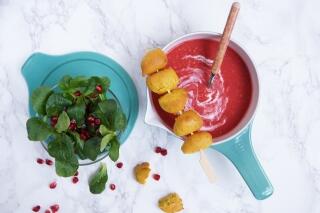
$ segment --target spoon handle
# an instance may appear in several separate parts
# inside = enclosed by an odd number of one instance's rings
[[[217,74],[219,71],[226,51],[229,43],[231,34],[235,23],[236,21],[237,16],[240,9],[240,3],[238,2],[234,2],[230,10],[229,14],[220,42],[217,54],[215,58],[214,63],[212,68],[212,72],[213,74]]]

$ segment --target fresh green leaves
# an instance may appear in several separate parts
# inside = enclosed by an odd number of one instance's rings
[[[100,146],[100,152],[101,152],[105,149],[108,144],[116,135],[114,133],[110,133],[106,135],[102,138]]]
[[[111,140],[110,144],[111,142],[111,146],[109,150],[109,156],[111,160],[115,162],[116,161],[118,160],[119,156],[119,152],[120,144],[117,138],[115,137]]]
[[[105,126],[104,125],[100,125],[99,130],[100,134],[103,136],[107,135],[108,134],[113,133],[115,132],[109,129]]]
[[[35,89],[32,94],[31,98],[31,102],[34,110],[40,115],[45,115],[46,113],[46,102],[48,98],[52,93],[52,90],[48,87],[40,87],[36,89]]]
[[[58,92],[47,87],[40,87],[32,92],[31,101],[34,109],[39,117],[31,118],[26,122],[29,140],[39,141],[48,140],[48,153],[55,158],[55,166],[56,172],[59,176],[68,177],[74,175],[79,166],[78,158],[83,159],[89,159],[93,161],[97,159],[98,155],[104,152],[108,153],[111,160],[116,161],[119,157],[119,153],[120,143],[117,138],[126,127],[127,123],[126,117],[117,101],[113,99],[109,99],[106,94],[111,83],[107,77],[99,77],[95,76],[91,77],[77,76],[78,77],[64,76],[59,83]],[[90,191],[95,194],[100,193],[105,189],[105,184],[108,178],[106,166],[102,165],[97,173],[90,181]]]
[[[125,128],[127,124],[126,120],[126,116],[125,115],[122,111],[118,110],[118,112],[117,110],[114,116],[113,123],[113,125],[115,130],[123,131]]]
[[[107,99],[109,100],[105,100],[99,103],[98,102],[98,106],[102,113],[111,114],[115,112],[116,112],[117,108],[117,104],[116,101],[112,99]]]
[[[80,102],[82,103],[79,103],[69,107],[67,111],[68,115],[69,115],[70,119],[74,119],[79,127],[80,126],[83,124],[84,124],[85,119],[86,107],[85,103],[84,102]]]
[[[59,88],[65,93],[73,94],[74,92],[78,91],[82,94],[86,96],[96,92],[95,89],[97,85],[101,85],[102,89],[102,93],[105,93],[108,89],[110,84],[110,80],[106,77],[97,77],[95,76],[88,78],[84,76],[78,76],[73,78],[69,76],[64,76],[60,82],[59,84]]]
[[[59,115],[57,123],[55,127],[58,133],[59,133],[63,132],[67,130],[70,124],[70,120],[67,113],[64,111]]]
[[[55,158],[55,163],[56,173],[60,176],[64,177],[68,177],[74,175],[77,170],[79,166],[78,160],[75,154],[74,155],[74,150],[71,138],[65,134],[63,134],[56,137],[54,141],[49,142],[48,147],[48,151],[51,156]]]
[[[72,103],[72,101],[65,97],[60,93],[52,93],[54,94],[50,95],[47,101],[46,106],[46,111],[48,116],[53,116],[58,115],[63,111],[65,107],[70,106]]]
[[[98,137],[92,137],[84,143],[83,153],[91,160],[94,161],[100,153],[100,147],[101,139]]]
[[[91,193],[95,194],[99,194],[103,192],[105,190],[105,186],[108,179],[107,170],[106,164],[102,163],[101,163],[100,167],[94,176],[90,179],[89,184],[89,188]]]
[[[29,140],[34,141],[42,141],[46,140],[49,136],[53,134],[54,131],[53,130],[48,124],[39,118],[34,117],[29,119],[28,119],[27,123],[26,123],[28,135]]]

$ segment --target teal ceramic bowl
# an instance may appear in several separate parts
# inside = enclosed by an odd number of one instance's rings
[[[128,74],[117,62],[106,56],[92,52],[76,52],[70,54],[54,56],[41,53],[35,53],[30,56],[24,64],[22,68],[22,73],[27,83],[30,96],[34,89],[44,85],[54,88],[64,75],[77,76],[107,76],[111,82],[110,89],[107,93],[107,96],[116,100],[127,117],[128,122],[126,129],[119,135],[120,143],[122,144],[126,141],[134,126],[138,113],[139,108],[137,90],[132,80]],[[95,161],[87,160],[79,160],[80,165],[88,165],[99,161],[109,155],[106,152],[99,155]],[[29,98],[29,111],[31,117],[35,115]],[[45,142],[41,142],[46,150],[47,145]]]

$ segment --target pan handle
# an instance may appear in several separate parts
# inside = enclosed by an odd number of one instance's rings
[[[232,162],[239,172],[243,178],[250,189],[254,196],[258,200],[262,200],[267,198],[272,195],[273,191],[273,187],[258,160],[256,156],[252,147],[251,138],[251,125],[250,125],[245,129],[237,136],[226,142],[214,145],[213,148],[215,149],[224,155]]]

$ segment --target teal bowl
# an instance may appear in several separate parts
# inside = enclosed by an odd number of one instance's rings
[[[77,76],[105,76],[109,78],[111,82],[110,89],[107,93],[107,96],[116,100],[126,115],[128,121],[126,129],[119,136],[119,140],[122,145],[125,142],[132,130],[136,121],[139,107],[137,91],[135,86],[132,80],[128,74],[117,62],[106,56],[92,52],[77,52],[69,54],[54,56],[41,53],[34,53],[29,57],[22,67],[22,73],[28,85],[29,98],[35,88],[45,85],[54,88],[64,75]],[[101,153],[95,161],[87,160],[79,160],[79,165],[87,165],[92,164],[101,160],[108,156],[107,152]],[[32,108],[30,98],[29,99],[29,112],[30,116],[34,116],[36,114]],[[47,149],[47,145],[45,142],[41,142],[44,148]]]

